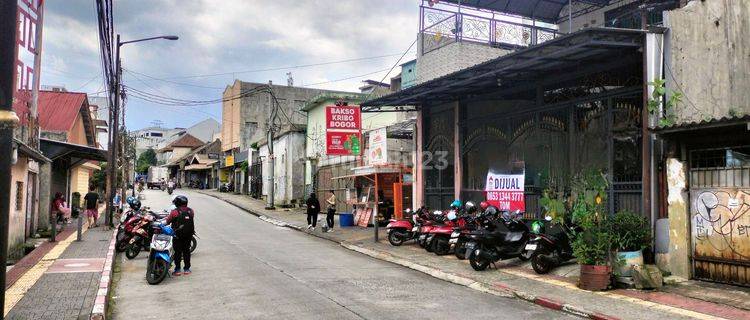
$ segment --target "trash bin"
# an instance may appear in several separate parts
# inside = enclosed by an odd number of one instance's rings
[[[339,214],[339,225],[342,227],[350,227],[354,225],[354,219],[353,214],[346,212]]]

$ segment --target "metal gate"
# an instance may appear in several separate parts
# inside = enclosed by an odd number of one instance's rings
[[[251,197],[258,199],[261,198],[263,181],[262,180],[262,163],[259,161],[255,161],[250,167],[250,173],[249,180],[250,188],[249,192]]]
[[[710,149],[690,151],[690,206],[693,255],[693,276],[698,279],[746,286],[750,286],[750,147],[743,147]]]

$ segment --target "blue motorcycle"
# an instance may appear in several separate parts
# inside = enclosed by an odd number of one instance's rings
[[[154,285],[158,284],[164,280],[168,274],[171,267],[173,254],[173,247],[174,231],[169,225],[160,225],[162,231],[153,235],[150,247],[150,251],[148,259],[146,280],[150,285]]]

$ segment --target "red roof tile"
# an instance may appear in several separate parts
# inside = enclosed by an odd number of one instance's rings
[[[161,150],[166,151],[174,149],[172,148],[184,147],[194,149],[204,145],[205,143],[195,137],[191,135],[186,133],[181,137],[171,143]]]
[[[76,120],[87,97],[85,93],[65,92],[40,91],[38,103],[39,119],[41,130],[50,131],[67,131],[72,128]]]

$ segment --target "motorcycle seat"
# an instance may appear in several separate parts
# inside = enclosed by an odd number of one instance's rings
[[[505,241],[510,242],[515,242],[519,241],[523,238],[524,234],[524,232],[510,232],[505,234]]]

